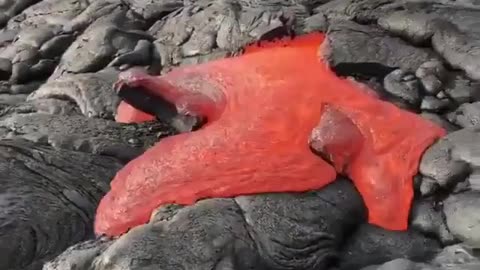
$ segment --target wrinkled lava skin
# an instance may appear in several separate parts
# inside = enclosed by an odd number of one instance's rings
[[[318,56],[319,45],[325,40],[323,34],[310,34],[287,41],[281,41],[260,47],[252,46],[241,56],[177,69],[161,77],[154,77],[131,70],[121,74],[120,82],[142,87],[174,103],[180,111],[207,116],[208,123],[198,131],[177,135],[163,139],[141,156],[127,164],[116,176],[111,184],[111,190],[102,200],[97,211],[95,229],[97,234],[118,235],[133,227],[147,222],[153,210],[166,203],[191,204],[202,198],[221,197],[274,192],[300,192],[322,188],[336,179],[335,168],[313,153],[309,147],[309,137],[315,127],[320,127],[318,142],[332,159],[345,164],[333,164],[337,169],[345,172],[352,180],[362,195],[369,211],[369,222],[395,231],[406,229],[413,192],[412,181],[423,151],[439,137],[445,134],[444,130],[412,113],[400,109],[389,103],[381,101],[352,81],[337,77]],[[142,121],[146,115],[131,108],[124,110],[120,105],[117,121]],[[330,116],[321,118],[323,110]]]

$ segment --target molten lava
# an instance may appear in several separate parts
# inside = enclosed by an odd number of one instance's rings
[[[317,55],[324,38],[323,34],[311,34],[286,41],[276,42],[262,47],[250,46],[242,56],[177,69],[163,76],[155,77],[129,70],[121,75],[121,83],[139,86],[175,104],[180,111],[205,116],[209,121],[200,130],[163,139],[141,156],[127,164],[113,179],[110,192],[102,199],[97,212],[95,227],[97,234],[118,235],[137,225],[146,223],[155,208],[168,203],[191,204],[202,198],[222,197],[273,192],[300,192],[322,188],[336,179],[335,168],[349,175],[363,197],[369,211],[369,221],[387,229],[398,230],[406,229],[413,194],[412,179],[416,173],[419,160],[424,150],[445,132],[434,124],[412,113],[402,110],[387,102],[383,102],[354,82],[337,77]],[[122,104],[117,121],[140,121],[150,118]],[[334,167],[313,153],[309,147],[309,136],[317,126],[314,142],[332,159]]]

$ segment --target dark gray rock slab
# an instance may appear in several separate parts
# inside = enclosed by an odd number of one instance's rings
[[[355,73],[373,76],[378,76],[382,77],[394,70],[399,68],[405,71],[414,72],[424,63],[438,58],[433,52],[428,49],[414,47],[398,37],[393,37],[387,32],[374,26],[361,25],[351,21],[339,20],[331,21],[327,34],[327,42],[322,52],[325,58],[336,71],[341,74],[348,73]]]
[[[452,157],[452,148],[454,147],[451,141],[446,138],[443,138],[426,150],[421,160],[419,168],[420,173],[436,181],[440,186],[445,187],[451,186],[464,180],[468,175],[470,171],[470,167],[468,163],[462,160],[458,160]]]
[[[50,79],[57,78],[65,73],[72,73],[76,74],[80,73],[95,72],[100,70],[107,66],[116,56],[127,53],[132,52],[135,48],[139,40],[152,38],[146,33],[140,31],[144,25],[143,21],[128,16],[129,11],[121,6],[118,6],[110,13],[102,17],[90,24],[87,28],[72,44],[65,52],[62,56],[58,65]]]
[[[0,240],[1,244],[0,269],[37,269],[44,260],[51,259],[69,246],[93,236],[92,223],[97,203],[109,188],[109,182],[121,165],[117,160],[107,157],[103,157],[76,152],[56,150],[50,147],[41,146],[22,140],[0,140],[0,173],[1,177],[0,202]]]
[[[475,48],[480,44],[480,35],[478,17],[480,14],[480,10],[476,9],[466,9],[461,7],[457,8],[446,5],[436,5],[430,4],[416,10],[404,10],[388,14],[379,19],[379,25],[391,32],[404,37],[415,43],[421,43],[430,42],[433,48],[453,67],[463,69],[472,79],[480,79],[480,67],[479,60],[480,55]]]
[[[113,266],[130,269],[155,269],[166,266],[197,267],[204,269],[246,269],[306,269],[327,266],[335,260],[344,235],[365,220],[365,209],[358,193],[350,182],[343,180],[338,180],[322,190],[304,193],[267,194],[251,196],[243,196],[232,199],[211,199],[199,201],[194,205],[185,207],[177,206],[165,206],[158,209],[153,215],[150,223],[136,227],[110,244],[108,248],[101,253],[86,258],[84,249],[77,245],[55,259],[45,270],[67,270],[73,262],[83,266],[85,261],[93,261],[90,269],[109,269]]]
[[[410,224],[412,228],[426,235],[432,236],[442,242],[442,244],[446,245],[454,243],[456,240],[449,230],[445,221],[445,218],[441,209],[433,199],[420,199],[413,202],[410,219]]]
[[[32,80],[45,79],[54,71],[59,59],[75,38],[75,33],[71,32],[73,28],[76,31],[83,30],[88,24],[107,13],[114,6],[118,6],[119,2],[109,1],[81,1],[43,0],[27,8],[9,21],[3,32],[5,36],[3,42],[0,42],[0,57],[11,62],[12,66],[10,72],[9,80],[14,83],[24,83]],[[88,15],[88,19],[83,18]]]
[[[197,1],[171,13],[156,23],[150,28],[149,33],[156,38],[154,43],[157,56],[161,66],[167,67],[200,63],[232,55],[239,51],[246,45],[255,41],[271,39],[288,35],[295,26],[295,22],[303,20],[298,19],[304,15],[299,5],[291,4],[295,1],[284,1],[283,5],[279,5],[276,1]]]
[[[88,117],[99,117],[112,119],[116,113],[116,109],[120,101],[114,91],[113,86],[118,77],[118,73],[115,69],[109,68],[95,73],[73,74],[67,74],[55,79],[50,80],[30,95],[27,100],[31,101],[54,98],[59,99],[69,100],[73,101],[84,115]]]
[[[414,261],[426,261],[430,259],[440,251],[440,244],[435,240],[427,238],[422,234],[412,230],[403,232],[395,231],[388,231],[373,225],[365,224],[360,227],[347,242],[343,250],[340,265],[341,270],[355,270],[366,266],[383,263],[394,259],[405,258]]]
[[[359,222],[365,219],[363,201],[352,184],[345,180],[339,180],[319,191],[302,194],[276,194],[253,196],[244,196],[236,198],[236,201],[244,213],[246,221],[250,228],[252,238],[255,243],[262,258],[267,261],[267,265],[275,269],[307,268],[325,268],[338,256],[337,252],[347,233],[355,229]]]
[[[80,115],[54,115],[38,113],[28,113],[24,114],[11,114],[0,119],[0,127],[6,129],[6,133],[1,137],[6,138],[22,138],[34,142],[49,145],[59,150],[66,149],[95,154],[112,156],[126,162],[129,161],[143,153],[146,149],[162,138],[175,133],[173,128],[161,123],[121,124],[109,120],[101,119],[90,119]]]

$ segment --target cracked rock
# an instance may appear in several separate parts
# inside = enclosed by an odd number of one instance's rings
[[[168,265],[177,265],[184,268],[199,267],[203,269],[221,269],[227,266],[231,269],[290,269],[294,268],[307,269],[317,266],[327,266],[335,260],[342,236],[355,227],[365,219],[365,210],[360,195],[349,181],[338,180],[321,190],[303,193],[261,194],[250,196],[241,196],[234,199],[214,199],[202,200],[193,205],[184,207],[176,207],[171,211],[159,210],[148,224],[136,227],[116,240],[101,254],[96,254],[79,263],[75,250],[82,250],[75,247],[60,256],[62,264],[50,263],[48,270],[66,269],[60,265],[70,265],[74,262],[83,265],[85,261],[93,261],[90,269],[97,270],[108,269],[111,265],[132,269],[150,268],[154,269]]]
[[[446,69],[441,61],[435,60],[437,61],[431,61],[424,63],[416,70],[415,74],[420,80],[424,89],[428,94],[435,95],[442,90],[443,82],[446,79],[447,73]]]
[[[51,98],[57,98],[66,99],[74,101],[83,114],[88,117],[99,117],[113,119],[120,100],[115,93],[112,86],[117,79],[118,71],[111,69],[106,69],[95,73],[73,74],[65,75],[53,80],[51,80],[44,84],[37,90],[27,97],[29,101]]]
[[[171,13],[156,23],[150,28],[149,33],[156,38],[154,45],[161,61],[161,66],[168,67],[187,64],[194,64],[228,56],[237,52],[247,44],[256,41],[269,39],[287,35],[293,26],[292,21],[295,11],[288,6],[270,5],[266,2],[255,2],[262,7],[245,5],[240,7],[236,1],[199,1]]]
[[[76,74],[80,73],[95,72],[100,70],[107,66],[116,56],[130,52],[134,50],[139,40],[144,39],[152,39],[149,35],[141,31],[139,31],[143,24],[142,22],[128,18],[126,10],[118,7],[111,13],[97,20],[88,27],[83,34],[78,37],[62,56],[60,62],[50,80],[60,77],[63,73],[72,73]]]
[[[431,43],[434,50],[444,57],[451,66],[462,69],[473,79],[480,79],[480,54],[474,48],[478,47],[480,40],[479,24],[477,19],[480,14],[480,10],[467,10],[446,5],[430,6],[427,5],[426,8],[419,7],[420,10],[416,10],[400,11],[386,15],[379,20],[379,25],[391,32],[399,35],[415,43]]]
[[[341,21],[337,20],[330,23],[324,56],[335,70],[342,74],[346,71],[369,75],[374,75],[382,77],[394,70],[399,68],[407,72],[414,72],[424,63],[430,60],[439,59],[433,52],[427,49],[413,47],[399,38],[390,36],[387,32],[375,27],[357,24],[350,21]]]

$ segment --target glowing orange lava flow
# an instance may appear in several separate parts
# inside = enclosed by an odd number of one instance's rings
[[[336,168],[348,174],[362,195],[369,211],[369,222],[394,230],[406,230],[413,192],[412,179],[417,172],[419,160],[424,150],[437,138],[445,134],[444,130],[416,115],[402,110],[387,102],[381,101],[355,83],[336,76],[318,56],[320,44],[324,41],[324,34],[310,34],[290,40],[275,42],[262,47],[249,47],[242,56],[177,69],[163,76],[156,77],[130,72],[121,75],[124,82],[141,86],[175,104],[182,111],[206,116],[209,123],[197,131],[164,138],[141,156],[127,164],[115,177],[111,184],[111,190],[102,200],[98,208],[95,226],[97,234],[118,235],[137,225],[147,223],[154,208],[166,203],[191,204],[202,198],[233,197],[238,195],[277,192],[300,192],[322,188],[336,179],[336,169],[310,151],[308,140],[313,129],[320,124],[319,142],[324,145]],[[149,117],[123,105],[119,109],[117,121],[142,121]]]

